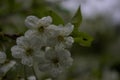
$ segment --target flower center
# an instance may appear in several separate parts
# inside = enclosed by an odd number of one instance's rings
[[[46,47],[47,46],[42,46],[41,49],[43,51],[45,51]]]
[[[40,26],[38,29],[38,31],[42,33],[43,31],[44,33],[44,26]]]
[[[54,64],[58,66],[59,62],[58,58],[53,58],[52,61]]]
[[[60,40],[60,42],[64,41],[64,37],[61,35],[60,34],[57,38],[59,42]]]
[[[26,50],[26,55],[28,56],[32,55],[33,51],[33,49],[29,48],[27,49]]]

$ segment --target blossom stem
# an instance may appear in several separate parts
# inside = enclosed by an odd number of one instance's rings
[[[15,38],[22,36],[19,34],[4,34],[4,36],[5,36],[12,39],[17,39]]]
[[[35,71],[34,66],[32,68],[33,73],[36,78],[36,80],[39,80]]]
[[[24,66],[24,76],[25,80],[27,80],[27,74],[25,64]]]

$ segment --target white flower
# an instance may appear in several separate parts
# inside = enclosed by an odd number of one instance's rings
[[[34,21],[35,23],[33,27],[31,27],[33,28],[25,32],[25,37],[29,38],[30,39],[34,39],[35,42],[41,42],[41,44],[45,45],[46,43],[47,38],[51,36],[49,35],[52,35],[51,31],[48,29],[48,27],[52,22],[52,18],[50,16],[44,17],[40,19],[37,20],[36,18],[32,16],[33,23]],[[28,16],[25,21],[26,24],[33,24],[29,21],[31,20],[31,16]]]
[[[26,26],[29,28],[34,28],[38,22],[39,19],[35,16],[28,16],[25,21]]]
[[[0,64],[5,62],[6,60],[6,54],[5,53],[0,51]]]
[[[64,26],[57,26],[63,28],[61,32],[60,30],[60,34],[66,36],[70,35],[72,32],[74,28],[74,27],[75,26],[70,23],[69,23]]]
[[[66,24],[65,26],[61,25],[57,26],[53,25],[50,25],[49,28],[59,32],[61,35],[67,36],[71,34],[74,28],[74,27],[75,26],[70,23]]]
[[[13,69],[13,66],[17,63],[15,61],[11,61],[8,63],[3,65],[0,69],[0,76],[4,76],[12,67]]]
[[[49,26],[52,22],[52,18],[49,16],[45,17],[44,17],[40,19],[38,23],[40,24],[38,25]]]
[[[51,25],[50,24],[49,29],[53,29],[54,31],[54,36],[50,37],[47,42],[49,42],[47,44],[51,46],[59,45],[60,46],[64,48],[67,48],[71,46],[74,41],[74,39],[70,36],[69,36],[72,32],[74,28],[74,26],[72,24],[68,23],[67,25],[63,26],[62,25],[58,26]]]
[[[50,16],[44,17],[40,19],[35,16],[28,16],[25,21],[26,26],[31,29],[36,29],[37,28],[41,29],[42,27],[46,27],[50,25],[52,22],[52,18]]]
[[[47,31],[45,29],[44,33],[40,33],[36,30],[29,30],[25,32],[25,37],[29,39],[33,40],[33,42],[38,42],[38,44],[42,44],[40,45],[44,46],[46,45],[46,41],[49,35]]]
[[[33,57],[31,56],[26,56],[22,57],[21,63],[25,65],[27,65],[31,67],[32,65],[33,67]]]
[[[37,44],[42,44],[40,45],[44,46],[48,45],[47,41],[50,42],[48,41],[50,37],[51,38],[54,39],[52,37],[56,35],[57,32],[52,28],[50,27],[52,26],[47,26],[49,27],[45,27],[44,26],[43,31],[42,33],[40,29],[40,31],[35,29],[29,30],[25,32],[24,36],[29,39],[31,40],[35,40],[32,42],[37,42]],[[57,27],[57,26],[56,25],[56,27]]]
[[[22,48],[19,46],[16,45],[11,48],[12,54],[13,57],[16,58],[22,58],[23,57],[25,52],[24,48]]]
[[[22,64],[26,65],[31,66],[33,65],[33,61],[35,57],[41,57],[42,56],[44,52],[41,50],[41,46],[40,45],[38,46],[34,43],[33,43],[29,40],[23,36],[21,38],[20,36],[17,40],[17,45],[16,45],[11,48],[12,54],[13,57],[23,59],[21,60]]]
[[[65,38],[66,43],[65,41],[65,46],[69,48],[70,47],[71,47],[74,42],[74,39],[72,37],[69,37]]]
[[[45,54],[45,57],[44,58],[40,58],[39,63],[39,69],[44,72],[48,72],[54,77],[58,76],[63,70],[71,66],[73,61],[73,59],[72,59],[69,51],[61,48],[59,49],[60,48],[56,48],[52,49],[52,48],[48,50],[47,50]]]

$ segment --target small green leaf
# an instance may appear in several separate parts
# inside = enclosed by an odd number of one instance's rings
[[[47,7],[42,6],[44,7],[40,8],[42,7],[39,8],[35,8],[33,12],[32,10],[32,14],[42,18],[43,17],[47,16],[51,16],[53,20],[53,22],[52,23],[56,25],[63,24],[64,24],[64,20],[60,17],[62,16],[60,16],[54,11]]]
[[[75,28],[77,28],[77,30],[80,25],[82,21],[82,16],[80,7],[79,7],[72,19],[71,23],[74,24]]]
[[[72,19],[71,23],[74,25],[74,29],[71,35],[74,37],[79,37],[77,36],[81,35],[79,31],[78,30],[79,27],[82,21],[82,16],[80,7],[79,7]]]
[[[87,47],[91,46],[92,40],[93,42],[93,37],[92,37],[89,35],[85,33],[81,32],[78,33],[80,34],[76,35],[78,36],[74,38],[75,42],[83,46]]]
[[[60,24],[64,24],[64,22],[62,18],[55,12],[53,10],[49,10],[45,13],[48,15],[45,16],[51,16],[53,20],[53,24],[57,24],[56,25]]]
[[[41,17],[50,16],[52,17],[53,21],[52,23],[57,25],[62,24],[64,24],[64,20],[55,12],[52,10],[46,8],[44,9],[43,9],[40,11],[37,10],[36,13],[37,11],[37,16]]]

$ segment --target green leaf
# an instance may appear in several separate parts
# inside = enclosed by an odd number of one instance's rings
[[[83,46],[87,47],[91,46],[92,40],[93,42],[93,37],[92,37],[89,35],[85,33],[81,32],[80,32],[76,35],[78,36],[74,38],[75,42]]]
[[[51,16],[53,20],[53,24],[57,24],[56,25],[60,24],[64,24],[64,22],[62,18],[55,12],[52,10],[48,10],[46,13],[47,16]]]
[[[62,17],[57,14],[57,13],[50,9],[46,7],[43,7],[45,8],[38,10],[40,9],[34,9],[33,15],[35,15],[39,17],[51,16],[53,20],[53,22],[52,23],[56,25],[63,24],[64,24],[64,20],[61,18]]]
[[[71,23],[74,24],[75,28],[77,28],[77,30],[80,25],[82,21],[82,16],[80,7],[79,7],[72,19]]]
[[[71,23],[74,25],[74,29],[71,35],[74,37],[79,37],[77,36],[81,35],[79,31],[78,30],[79,27],[82,21],[82,16],[80,7],[79,7],[72,19]]]

